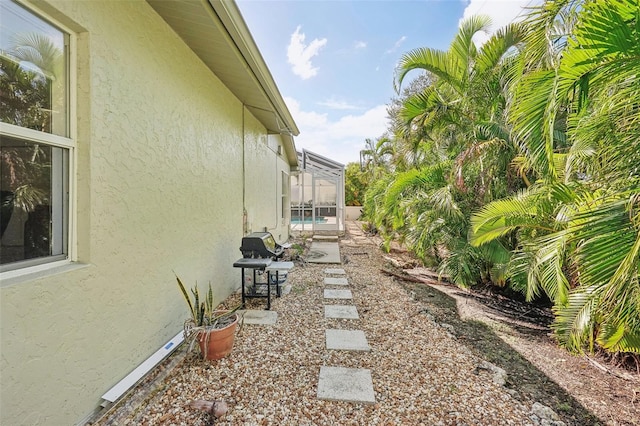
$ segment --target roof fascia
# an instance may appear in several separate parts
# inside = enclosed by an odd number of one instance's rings
[[[242,56],[262,87],[262,89],[274,107],[289,132],[294,136],[299,135],[299,130],[285,103],[269,70],[235,2],[228,0],[223,1],[219,0],[208,0],[208,2],[213,8],[231,38],[240,52]]]
[[[275,110],[275,113],[285,127],[280,129],[285,144],[285,151],[290,165],[294,167],[298,164],[295,145],[293,137],[299,135],[299,130],[260,52],[237,6],[235,1],[206,0],[212,7],[225,28],[228,34],[260,85],[262,90]],[[251,104],[246,106],[251,108]]]

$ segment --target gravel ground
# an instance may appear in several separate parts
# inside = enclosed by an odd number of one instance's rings
[[[340,242],[345,269],[361,320],[324,319],[324,304],[345,304],[345,301],[323,301],[323,269],[339,265],[317,265],[299,262],[289,275],[292,292],[272,302],[272,309],[278,313],[277,324],[270,326],[245,325],[237,335],[233,353],[225,359],[210,362],[200,360],[196,351],[186,355],[181,351],[159,369],[165,377],[156,375],[140,386],[145,390],[143,398],[134,394],[96,423],[102,425],[450,425],[530,425],[539,423],[531,418],[530,407],[525,407],[502,386],[493,382],[493,373],[450,333],[449,327],[435,322],[426,305],[418,301],[394,279],[381,273],[380,268],[384,261],[374,241],[360,234],[349,233]],[[318,400],[316,396],[319,372],[322,365],[371,369],[376,400],[374,405]],[[325,328],[363,330],[372,349],[368,352],[328,351],[325,347]],[[225,400],[230,408],[227,414],[218,419],[189,407],[193,400]],[[253,299],[248,302],[248,308],[264,309],[264,301]],[[239,301],[239,294],[234,294],[225,303],[230,306]]]

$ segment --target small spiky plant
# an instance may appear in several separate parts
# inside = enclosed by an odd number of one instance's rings
[[[184,335],[185,341],[190,340],[189,350],[191,350],[198,335],[203,332],[218,328],[222,328],[233,322],[233,318],[237,311],[242,305],[238,305],[234,309],[221,311],[215,309],[213,291],[210,283],[204,300],[201,300],[200,293],[197,284],[190,289],[191,297],[181,280],[176,274],[177,283],[184,299],[188,306],[191,317],[184,321]],[[206,340],[210,335],[206,332]],[[202,355],[206,358],[206,352]]]

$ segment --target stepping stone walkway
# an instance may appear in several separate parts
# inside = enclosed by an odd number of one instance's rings
[[[346,319],[360,319],[356,307],[352,305],[325,305],[325,318]]]
[[[367,369],[347,368],[336,366],[321,366],[317,391],[318,399],[370,404],[376,403],[373,387],[371,371]],[[328,329],[325,332],[326,346],[327,350],[366,351],[371,350],[364,332],[360,330]],[[360,319],[355,305],[325,305],[325,318],[331,318],[355,320]],[[328,269],[323,270],[326,275],[339,275],[343,277],[324,277],[324,286],[339,286],[343,287],[349,285],[344,269]],[[349,300],[353,298],[351,290],[339,289],[324,289],[324,298]]]
[[[366,403],[371,404],[375,404],[375,395],[373,390],[371,372],[367,369],[360,369],[322,366],[320,370],[320,377],[318,385],[318,399]]]
[[[278,316],[277,312],[273,311],[259,310],[242,310],[238,312],[243,316],[244,324],[269,325],[276,324]]]
[[[341,290],[329,289],[325,289],[324,292],[324,298],[327,299],[351,299],[353,298],[351,290]]]
[[[359,330],[326,329],[326,345],[327,349],[361,351],[370,351],[370,347],[363,331]]]
[[[339,278],[327,277],[325,278],[324,279],[324,284],[327,285],[336,285],[347,286],[348,282],[347,278]]]

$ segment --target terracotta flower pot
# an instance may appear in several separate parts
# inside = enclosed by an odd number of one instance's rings
[[[231,353],[233,347],[238,320],[238,316],[234,314],[234,318],[233,322],[222,328],[203,331],[199,332],[197,338],[203,357],[207,360],[217,360],[223,358]]]

